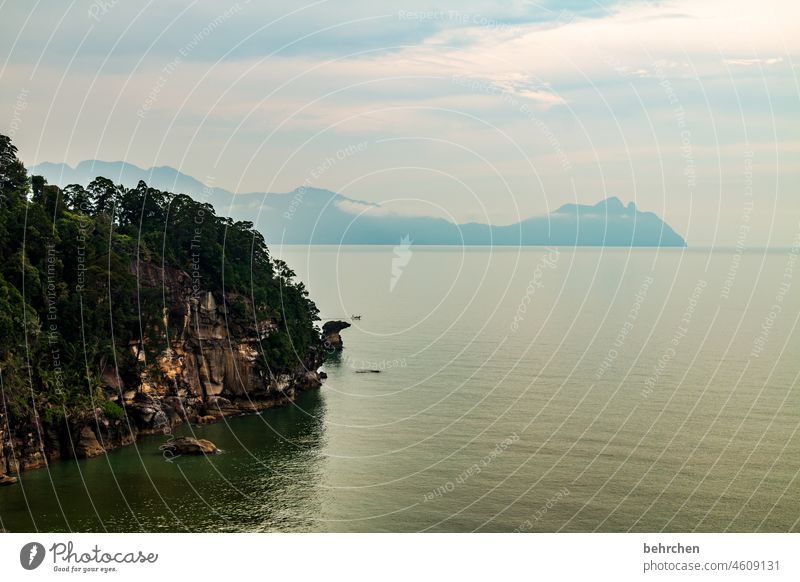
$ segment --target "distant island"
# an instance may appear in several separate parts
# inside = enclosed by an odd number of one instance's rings
[[[123,162],[106,162],[93,160],[79,163],[75,168],[65,164],[44,163],[31,167],[31,173],[41,175],[50,183],[62,187],[72,184],[86,185],[101,175],[127,187],[134,187],[142,179],[154,188],[196,196],[235,219],[252,221],[269,244],[359,244],[396,245],[401,239],[410,240],[416,245],[583,246],[646,247],[686,247],[686,241],[654,213],[640,211],[632,201],[625,206],[617,197],[607,198],[594,205],[566,204],[548,215],[532,217],[510,225],[493,225],[477,223],[456,224],[442,218],[402,215],[391,212],[377,204],[355,200],[329,190],[301,187],[287,193],[267,193],[259,192],[236,194],[220,188],[211,188],[196,179],[168,166],[145,169]]]

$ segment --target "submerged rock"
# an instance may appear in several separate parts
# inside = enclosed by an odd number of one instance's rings
[[[4,475],[0,475],[0,486],[5,485],[9,485],[17,483],[17,479],[18,478],[7,475],[2,474]]]
[[[168,450],[174,454],[197,455],[217,454],[219,451],[215,444],[208,440],[204,439],[199,439],[192,437],[178,437],[169,441],[160,447],[163,450]]]

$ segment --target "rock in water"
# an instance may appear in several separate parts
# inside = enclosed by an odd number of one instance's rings
[[[215,444],[208,440],[204,439],[199,439],[192,437],[178,437],[169,441],[160,447],[163,450],[168,450],[174,454],[197,455],[217,454],[219,451]]]
[[[351,327],[351,323],[335,320],[337,321],[327,321],[322,327],[322,340],[324,348],[331,350],[341,350],[343,347],[343,342],[339,332],[345,329]]]
[[[17,483],[17,479],[18,478],[3,474],[0,474],[0,486],[5,485],[9,485]]]

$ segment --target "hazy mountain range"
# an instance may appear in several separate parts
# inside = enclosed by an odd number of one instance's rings
[[[82,161],[74,168],[65,164],[43,163],[30,168],[30,173],[44,176],[49,183],[64,186],[75,183],[85,185],[99,175],[132,188],[141,180],[158,189],[188,194],[215,207],[218,214],[253,222],[264,235],[268,243],[299,244],[396,244],[405,238],[418,245],[523,245],[675,247],[687,246],[684,239],[654,213],[639,211],[632,201],[625,206],[617,197],[610,197],[594,205],[565,204],[548,215],[532,217],[511,225],[492,225],[476,223],[456,224],[441,218],[403,215],[391,212],[377,204],[355,200],[324,189],[300,188],[288,193],[253,193],[235,194],[223,189],[208,187],[198,180],[167,166],[145,169],[123,162]]]

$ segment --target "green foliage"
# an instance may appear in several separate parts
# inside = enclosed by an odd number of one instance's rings
[[[109,400],[104,402],[101,408],[103,415],[107,418],[111,420],[118,420],[124,418],[124,409],[115,402]]]
[[[164,348],[181,322],[182,313],[174,313],[166,282],[137,276],[136,266],[141,260],[154,267],[183,271],[190,275],[192,289],[199,294],[211,290],[218,304],[225,301],[229,317],[245,324],[274,320],[280,331],[264,341],[263,368],[272,374],[290,371],[316,347],[318,310],[285,262],[272,260],[262,235],[250,223],[217,216],[212,206],[183,195],[160,191],[141,182],[131,190],[100,176],[85,187],[76,184],[59,189],[38,176],[29,179],[10,139],[0,134],[0,363],[7,399],[20,414],[35,407],[41,411],[86,410],[106,368],[116,369],[127,387],[137,387],[143,366],[129,347],[144,341],[150,377],[159,377],[154,356]],[[111,401],[102,406],[109,418],[123,410]],[[172,313],[165,323],[164,312]]]
[[[45,406],[41,414],[41,419],[47,424],[54,425],[59,423],[64,420],[65,416],[63,407],[58,406]]]

